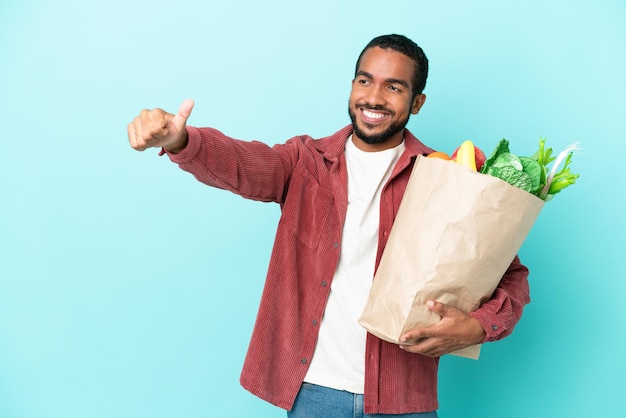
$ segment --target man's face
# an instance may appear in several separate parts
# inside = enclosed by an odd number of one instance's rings
[[[414,62],[404,54],[393,50],[376,47],[367,50],[363,55],[355,78],[352,83],[352,88],[349,101],[349,113],[353,124],[355,144],[366,151],[375,151],[395,147],[402,142],[403,130],[411,114],[417,114],[425,100],[425,95],[421,94],[412,99],[412,79],[414,68]]]

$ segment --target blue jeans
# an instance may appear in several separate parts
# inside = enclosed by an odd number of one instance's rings
[[[394,417],[413,418],[437,418],[436,411],[421,413],[397,414],[364,414],[363,409],[363,395],[333,389],[304,382],[297,396],[294,404],[292,410],[287,412],[288,418],[390,418]]]

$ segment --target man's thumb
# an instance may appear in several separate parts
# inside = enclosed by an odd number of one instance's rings
[[[431,300],[427,301],[427,307],[432,311],[438,314],[442,317],[446,316],[448,309],[447,305],[443,304],[443,303]]]
[[[191,99],[186,99],[180,105],[177,113],[171,122],[172,125],[178,129],[176,130],[182,130],[186,123],[194,106],[194,101]]]

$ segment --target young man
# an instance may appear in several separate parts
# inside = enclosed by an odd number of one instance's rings
[[[247,198],[280,203],[282,211],[257,319],[241,376],[241,384],[252,393],[288,411],[290,417],[335,417],[392,414],[409,417],[436,417],[437,401],[437,373],[439,356],[473,344],[497,340],[509,334],[521,316],[523,306],[529,302],[528,270],[515,258],[490,300],[470,315],[432,300],[428,307],[443,318],[437,324],[408,332],[403,338],[411,344],[399,347],[369,334],[357,323],[417,155],[433,152],[405,128],[410,116],[418,113],[427,98],[423,93],[429,64],[421,48],[403,35],[385,35],[371,40],[358,59],[349,102],[350,125],[323,139],[299,136],[272,147],[259,142],[246,142],[230,138],[214,129],[185,126],[194,102],[184,101],[175,116],[160,109],[142,111],[128,127],[130,145],[138,151],[160,146],[172,161],[207,185],[228,190]]]

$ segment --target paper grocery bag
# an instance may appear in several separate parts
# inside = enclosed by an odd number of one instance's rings
[[[411,329],[431,325],[441,318],[426,307],[427,300],[435,300],[468,312],[475,310],[490,297],[521,246],[542,208],[545,202],[533,195],[492,176],[474,172],[454,162],[418,156],[373,282],[368,299],[359,323],[371,333],[384,340],[399,344],[400,335]],[[481,346],[477,345],[453,353],[460,356],[477,359]]]

